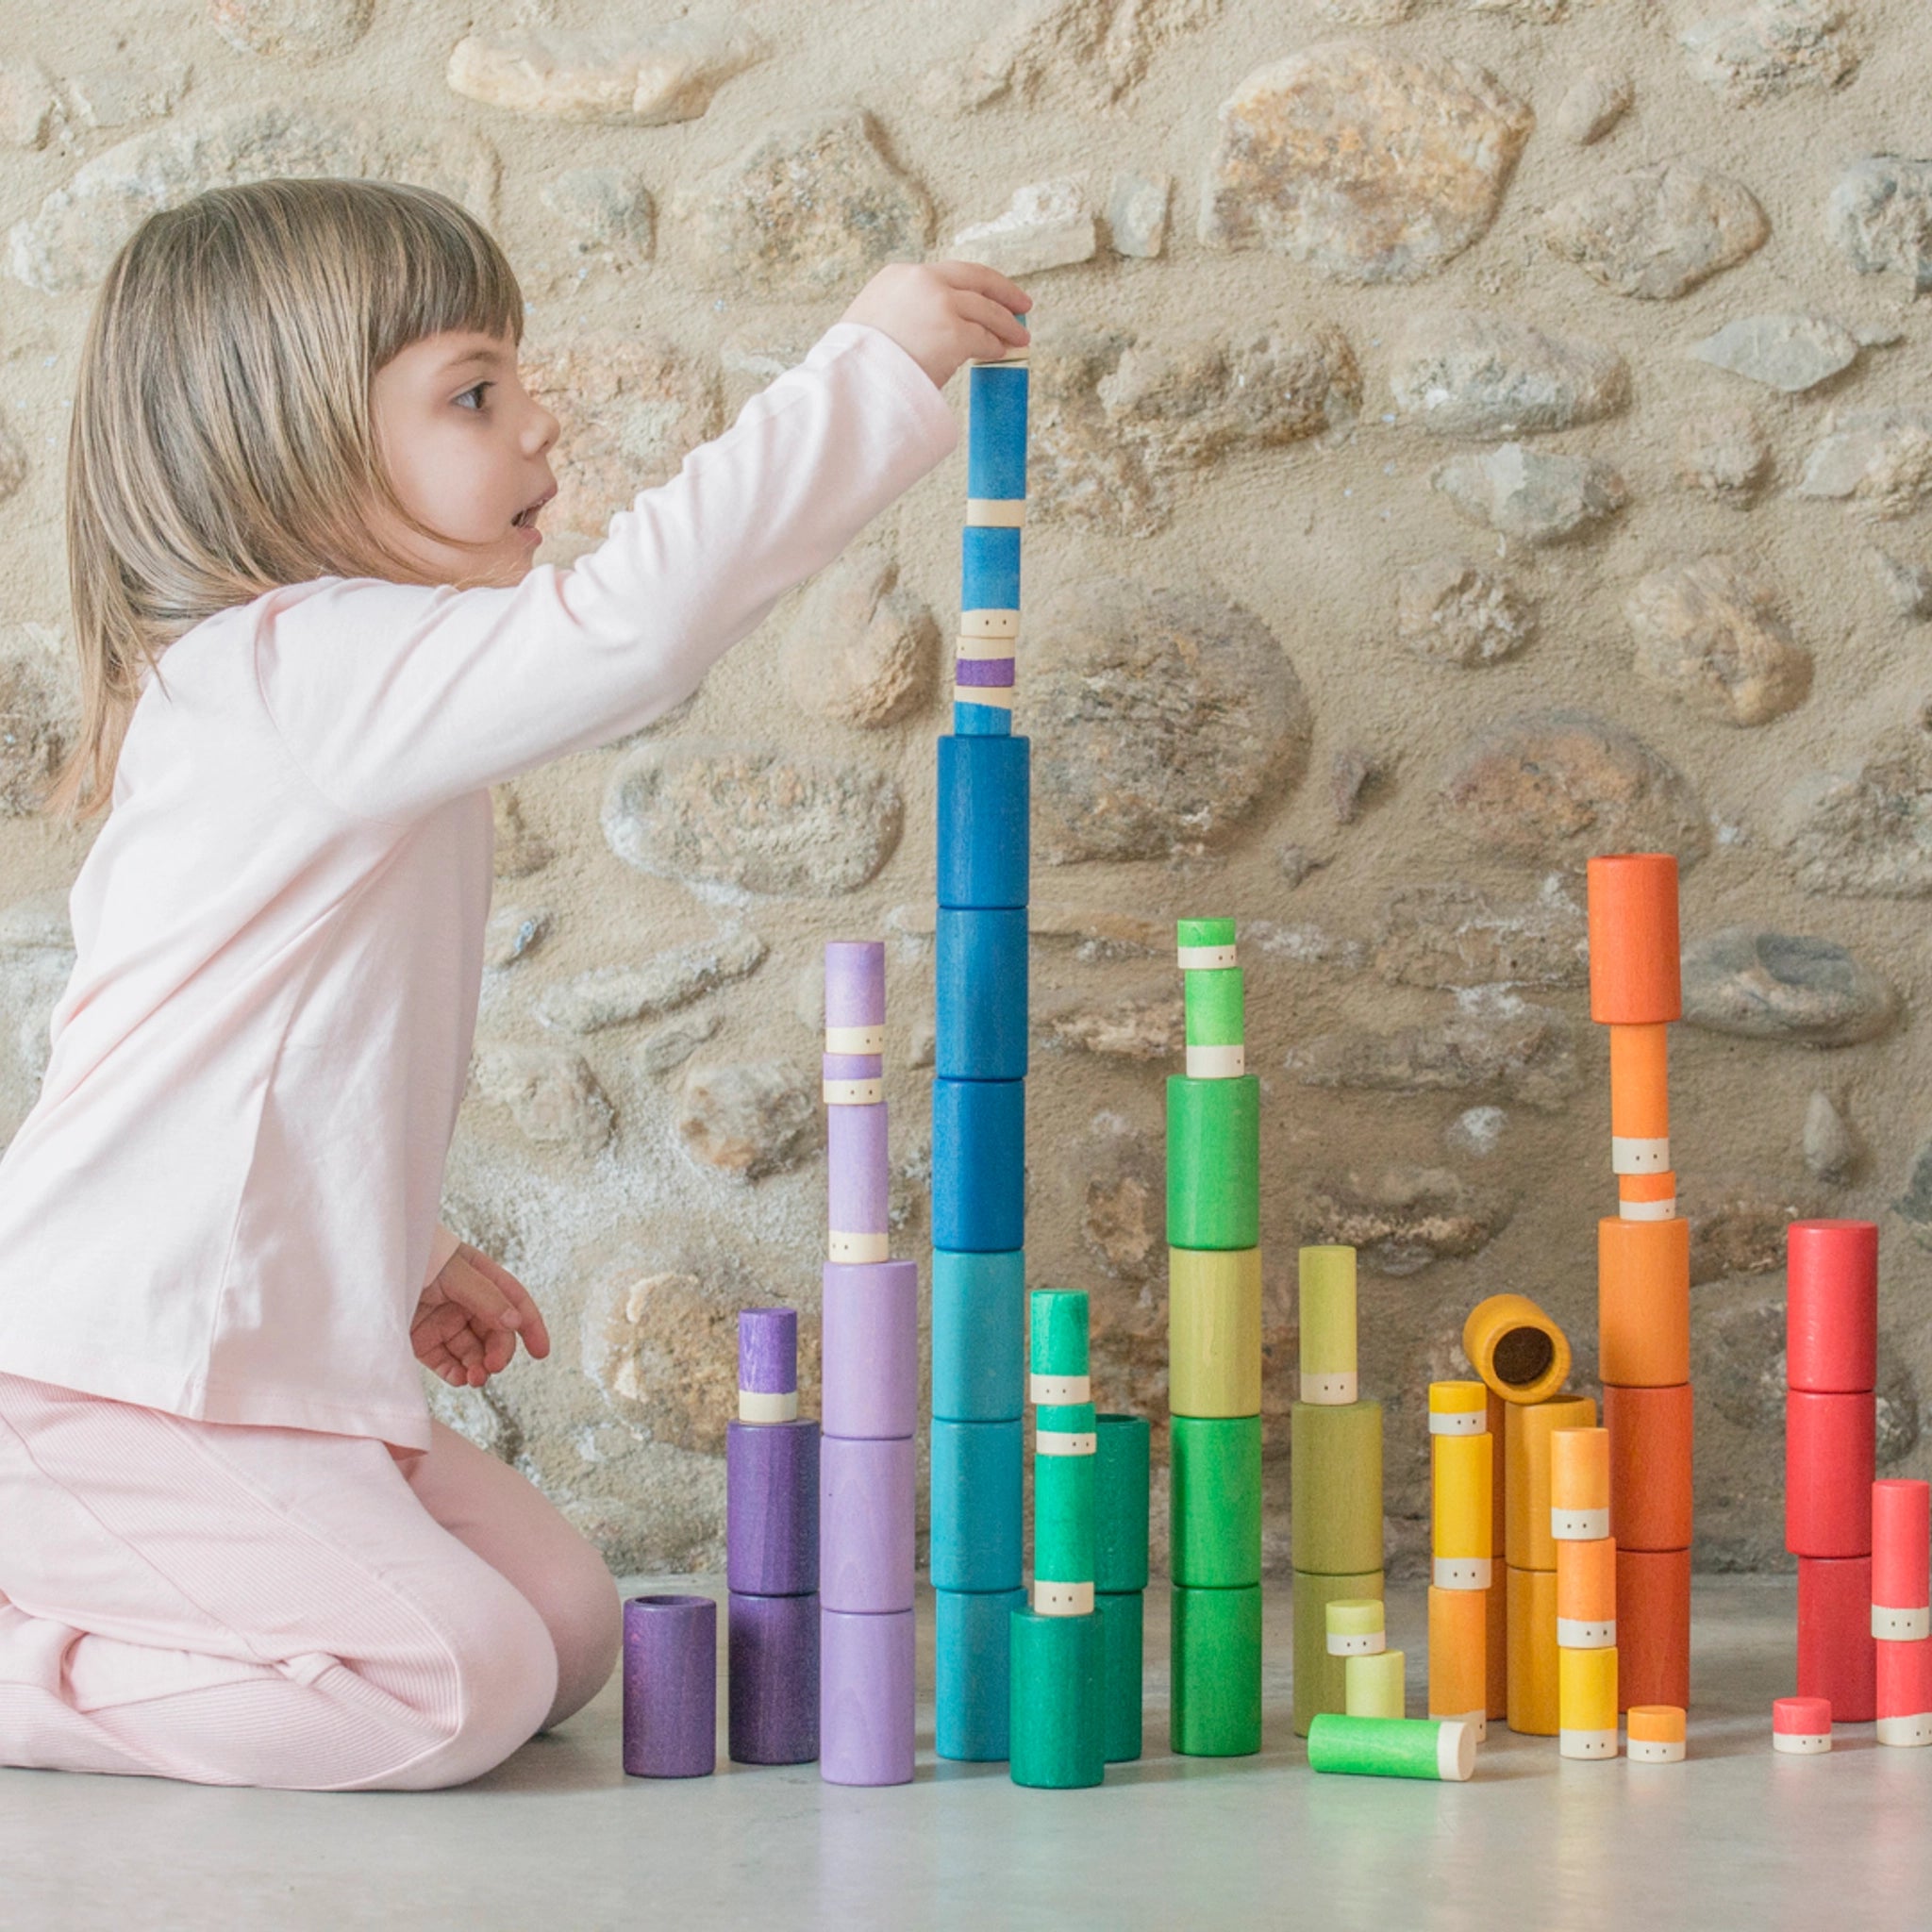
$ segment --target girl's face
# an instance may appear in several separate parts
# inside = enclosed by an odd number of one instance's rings
[[[472,331],[452,331],[423,339],[400,352],[377,372],[373,386],[373,416],[377,443],[403,504],[441,537],[481,547],[418,537],[383,506],[371,518],[380,537],[418,565],[426,582],[465,586],[516,584],[529,572],[541,540],[535,514],[558,489],[546,458],[559,432],[557,419],[529,397],[519,380],[514,341]]]

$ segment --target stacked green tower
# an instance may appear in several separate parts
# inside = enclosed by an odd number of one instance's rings
[[[1229,1756],[1257,1752],[1261,1741],[1261,1490],[1258,1080],[1244,1070],[1244,980],[1237,962],[1234,920],[1178,921],[1177,944],[1185,998],[1187,1072],[1167,1081],[1167,1219],[1170,1248],[1170,1399],[1172,1410],[1172,1749],[1183,1755]]]

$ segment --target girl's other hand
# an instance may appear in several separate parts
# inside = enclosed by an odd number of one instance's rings
[[[1031,299],[1018,285],[990,266],[947,259],[934,264],[890,264],[877,272],[841,319],[877,326],[908,352],[939,388],[943,386],[968,358],[999,359],[1008,347],[1024,347],[1030,337],[1013,318],[1031,309]]]
[[[458,1248],[438,1276],[424,1290],[411,1324],[412,1346],[419,1360],[456,1388],[477,1388],[508,1366],[520,1334],[532,1357],[547,1357],[551,1344],[543,1320],[525,1286],[496,1262],[465,1243]]]

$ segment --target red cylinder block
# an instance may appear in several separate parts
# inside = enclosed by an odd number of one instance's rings
[[[1605,1383],[1603,1414],[1610,1446],[1610,1533],[1624,1547],[1656,1551],[1689,1548],[1692,1532],[1692,1391],[1688,1383],[1670,1388],[1626,1388]],[[1639,1699],[1642,1702],[1668,1702],[1663,1699]]]
[[[1875,1673],[1877,1645],[1871,1634],[1872,1564],[1870,1557],[1800,1558],[1798,1566],[1797,1687],[1801,1695],[1826,1698],[1840,1722],[1869,1723],[1876,1716]]]
[[[1877,1229],[1875,1223],[1845,1220],[1793,1221],[1788,1231],[1788,1385],[1793,1390],[1827,1393],[1867,1391],[1876,1386]]]
[[[1870,1393],[1813,1393],[1791,1389],[1787,1395],[1786,1470],[1786,1545],[1800,1557],[1868,1557],[1872,1552],[1872,1497],[1875,1440],[1875,1398]]]
[[[1871,1601],[1874,1606],[1902,1609],[1924,1608],[1932,1604],[1932,1484],[1918,1480],[1886,1479],[1872,1484],[1873,1570]]]
[[[1690,1601],[1690,1552],[1687,1549],[1663,1553],[1619,1549],[1617,1553],[1617,1612],[1619,1709],[1634,1705],[1659,1704],[1689,1708]]]
[[[1880,1719],[1907,1717],[1932,1713],[1932,1637],[1907,1641],[1880,1641],[1874,1644],[1876,1655],[1876,1716]]]

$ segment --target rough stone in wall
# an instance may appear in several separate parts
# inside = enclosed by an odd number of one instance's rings
[[[1899,273],[1918,290],[1932,288],[1932,161],[1874,155],[1850,164],[1836,182],[1827,204],[1826,224],[1832,237],[1859,274]]]
[[[449,57],[445,79],[454,92],[490,107],[567,122],[649,127],[693,120],[705,114],[720,86],[761,58],[761,46],[750,38],[727,36],[688,20],[646,27],[579,31],[542,27],[470,34],[458,42]]]
[[[1320,19],[1346,25],[1383,25],[1399,24],[1410,17],[1416,0],[1314,0],[1314,11]]]
[[[1112,1112],[1101,1112],[1066,1145],[1057,1174],[1061,1191],[1071,1198],[1084,1251],[1108,1278],[1134,1285],[1144,1291],[1148,1312],[1158,1318],[1164,1306],[1167,1252],[1164,1223],[1165,1166],[1159,1141]]]
[[[814,1072],[786,1058],[747,1062],[690,1065],[686,1074],[675,1128],[687,1153],[701,1166],[747,1182],[787,1171],[818,1150],[824,1136],[818,1080]]]
[[[1829,1094],[1816,1089],[1808,1098],[1802,1129],[1801,1147],[1806,1167],[1815,1179],[1832,1185],[1843,1186],[1854,1178],[1863,1152],[1856,1133]]]
[[[1788,1226],[1792,1220],[1810,1217],[1818,1208],[1808,1190],[1788,1192],[1774,1191],[1757,1180],[1736,1182],[1711,1178],[1707,1173],[1688,1177],[1681,1191],[1682,1212],[1690,1224],[1690,1278],[1693,1287],[1731,1277],[1774,1272],[1785,1266]]]
[[[1440,557],[1404,570],[1397,578],[1397,631],[1416,655],[1428,660],[1470,668],[1494,663],[1513,656],[1534,634],[1535,617],[1507,578],[1455,557]]]
[[[949,257],[982,262],[1014,278],[1091,259],[1099,248],[1096,223],[1081,184],[1073,178],[1061,177],[1027,184],[1016,190],[1003,213],[958,231],[947,247]]]
[[[1692,162],[1674,162],[1643,168],[1586,188],[1548,209],[1542,234],[1550,249],[1616,292],[1642,299],[1672,299],[1757,251],[1770,236],[1770,224],[1751,192],[1739,181]]]
[[[1908,514],[1932,497],[1932,410],[1905,408],[1851,411],[1834,419],[1831,428],[1811,453],[1795,491],[1801,496],[1850,501],[1874,519],[1895,519]]]
[[[65,889],[53,889],[18,901],[0,911],[0,1138],[10,1138],[35,1102],[50,1054],[50,1014],[73,973],[75,958]]]
[[[677,1009],[722,984],[749,975],[763,962],[767,949],[756,933],[734,926],[708,940],[665,952],[639,963],[595,969],[547,989],[533,1004],[533,1016],[545,1027],[578,1035]]]
[[[1641,675],[1677,696],[1699,714],[1733,725],[1760,725],[1795,708],[1809,695],[1813,671],[1812,656],[1796,642],[1769,588],[1734,558],[1713,553],[1686,565],[1653,572],[1640,580],[1624,600],[1624,612],[1637,640],[1636,667]]]
[[[855,293],[873,271],[890,260],[923,258],[933,234],[933,209],[923,186],[895,168],[882,150],[872,117],[859,108],[843,108],[779,126],[681,196],[675,204],[696,272],[713,282],[730,284],[736,291],[818,300]]]
[[[208,18],[221,37],[239,50],[265,56],[287,56],[304,59],[320,58],[347,52],[368,29],[374,12],[374,0],[208,0]]]
[[[1675,448],[1675,477],[1680,484],[1745,508],[1770,473],[1772,455],[1765,434],[1749,409],[1740,408],[1690,416],[1679,425]]]
[[[1035,853],[1045,863],[1178,857],[1225,849],[1264,799],[1272,807],[1291,791],[1305,769],[1312,722],[1299,678],[1277,640],[1254,613],[1204,590],[1157,589],[1106,575],[1065,585],[1043,601],[1035,619],[1028,674]]]
[[[540,946],[552,927],[553,916],[549,908],[510,904],[494,907],[485,930],[483,961],[487,967],[505,968],[527,957]]]
[[[1107,993],[1070,989],[1036,995],[1032,1004],[1035,1038],[1049,1049],[1076,1049],[1106,1057],[1143,1062],[1173,1059],[1184,1047],[1182,998],[1170,974],[1161,981]]]
[[[1413,316],[1397,343],[1390,380],[1395,405],[1410,424],[1438,434],[1471,437],[1513,437],[1564,429],[1615,414],[1625,407],[1629,394],[1628,368],[1620,353],[1582,339],[1555,336],[1507,315],[1464,309]]]
[[[1083,964],[1106,963],[1135,958],[1168,958],[1174,946],[1173,922],[1165,919],[1152,919],[1130,911],[1037,900],[1030,906],[1028,921],[1029,941],[1036,946],[1064,946]]]
[[[1924,723],[1881,734],[1874,751],[1855,774],[1813,774],[1795,782],[1781,803],[1776,835],[1790,862],[1799,886],[1824,895],[1907,898],[1932,897],[1932,737]]]
[[[183,203],[208,189],[280,175],[374,177],[433,188],[462,203],[486,221],[492,219],[498,158],[486,142],[444,125],[420,133],[394,120],[337,121],[282,106],[242,105],[191,125],[175,125],[135,137],[95,156],[8,233],[9,270],[17,279],[47,293],[65,293],[90,287],[101,278],[125,242],[150,214]]]
[[[1846,29],[1848,9],[1834,0],[1753,0],[1745,7],[1697,22],[1680,35],[1694,74],[1724,97],[1739,105],[1749,105],[1803,89],[1831,89],[1843,83],[1857,70],[1858,57]]]
[[[1389,1275],[1407,1276],[1440,1259],[1467,1257],[1484,1249],[1511,1219],[1512,1202],[1503,1191],[1474,1186],[1450,1170],[1396,1164],[1373,1174],[1349,1173],[1310,1186],[1297,1214],[1297,1226],[1304,1242],[1355,1245],[1366,1266]]]
[[[1163,253],[1166,242],[1173,181],[1170,175],[1124,172],[1114,177],[1106,212],[1109,244],[1115,254],[1137,258],[1155,258]]]
[[[0,815],[20,816],[33,813],[74,742],[80,724],[64,640],[50,626],[29,624],[0,628]],[[0,424],[0,501],[13,494],[24,478],[26,459],[10,429]]]
[[[92,68],[66,76],[63,106],[75,125],[91,130],[113,129],[170,115],[187,94],[192,81],[192,70],[186,62],[165,61],[139,68],[122,66]]]
[[[0,63],[0,141],[24,150],[39,150],[46,145],[60,107],[52,76],[39,60],[30,57]]]
[[[654,1030],[638,1048],[638,1064],[647,1074],[661,1075],[685,1063],[698,1048],[716,1035],[722,1024],[719,1014],[708,1012],[679,1017]]]
[[[1587,937],[1585,910],[1559,876],[1552,876],[1533,901],[1500,906],[1472,887],[1425,883],[1395,889],[1384,902],[1374,954],[1375,968],[1391,983],[1440,989],[1505,984],[1573,989],[1587,984]]]
[[[701,889],[708,886],[762,894],[847,893],[873,879],[899,843],[904,809],[898,787],[883,771],[858,761],[791,756],[778,750],[682,739],[667,744],[646,744],[622,758],[610,770],[600,812],[604,834],[613,854],[641,872]]]
[[[1555,710],[1499,724],[1479,734],[1455,759],[1442,785],[1441,800],[1450,823],[1476,844],[1510,858],[1582,870],[1590,854],[1609,851],[1666,851],[1687,868],[1709,851],[1710,825],[1692,788],[1676,771],[1633,735],[1591,714]]]
[[[1690,353],[1700,360],[1790,394],[1813,388],[1853,366],[1861,352],[1861,343],[1850,330],[1826,318],[1803,314],[1774,314],[1739,318],[1693,346]]]
[[[1578,74],[1567,89],[1553,117],[1553,125],[1558,135],[1579,146],[1591,145],[1608,134],[1627,111],[1634,101],[1634,87],[1628,75],[1619,70],[1593,66]]]
[[[1911,1163],[1903,1195],[1891,1205],[1905,1221],[1915,1244],[1932,1252],[1932,1140],[1926,1140],[1918,1149]]]
[[[919,91],[923,104],[941,111],[969,112],[1008,98],[1030,104],[1047,96],[1061,96],[1088,108],[1112,106],[1142,80],[1155,55],[1219,17],[1223,0],[1022,0],[1004,22],[962,58],[945,61],[928,72]]]
[[[1200,225],[1201,241],[1221,247],[1265,246],[1342,281],[1406,282],[1437,272],[1488,231],[1533,122],[1532,111],[1483,69],[1458,59],[1407,60],[1357,41],[1321,43],[1250,74],[1220,108],[1220,134],[1209,166]]]
[[[1388,790],[1393,774],[1393,764],[1362,745],[1346,745],[1331,756],[1329,785],[1331,815],[1337,826],[1357,824],[1366,807]]]
[[[1874,548],[1869,555],[1874,572],[1896,611],[1903,617],[1919,620],[1932,615],[1932,566],[1900,558]]]
[[[550,844],[525,827],[519,800],[512,787],[498,786],[491,789],[494,841],[493,874],[497,879],[525,876],[547,866],[555,856]]]
[[[1598,458],[1533,451],[1515,441],[1482,455],[1469,454],[1455,458],[1433,473],[1432,483],[1468,521],[1485,525],[1503,535],[1539,545],[1559,542],[1587,531],[1625,506],[1628,491],[1619,472]]]
[[[1682,958],[1683,1019],[1689,1024],[1740,1037],[1799,1041],[1819,1046],[1843,1046],[1877,1038],[1890,1029],[1898,1011],[1898,995],[1885,977],[1844,947],[1827,940],[1733,925],[1685,946]]]
[[[789,626],[781,650],[781,664],[791,696],[806,711],[857,728],[878,728],[911,715],[928,701],[934,684],[940,632],[929,606],[900,579],[898,561],[884,545],[861,541],[849,549],[808,586]]]
[[[710,376],[667,342],[602,332],[540,348],[523,364],[522,375],[530,395],[557,414],[562,428],[551,460],[558,492],[544,513],[545,534],[556,545],[580,548],[603,541],[613,514],[627,508],[639,491],[675,476],[687,451],[715,435],[721,426],[715,385]]]
[[[478,1093],[487,1101],[507,1108],[525,1136],[535,1144],[591,1156],[608,1144],[614,1125],[612,1109],[583,1056],[567,1050],[499,1041],[478,1041],[473,1059],[472,1076]]]
[[[566,169],[542,187],[539,199],[568,235],[572,254],[582,263],[610,268],[628,268],[650,258],[655,249],[655,205],[641,175],[634,169],[601,166]]]

